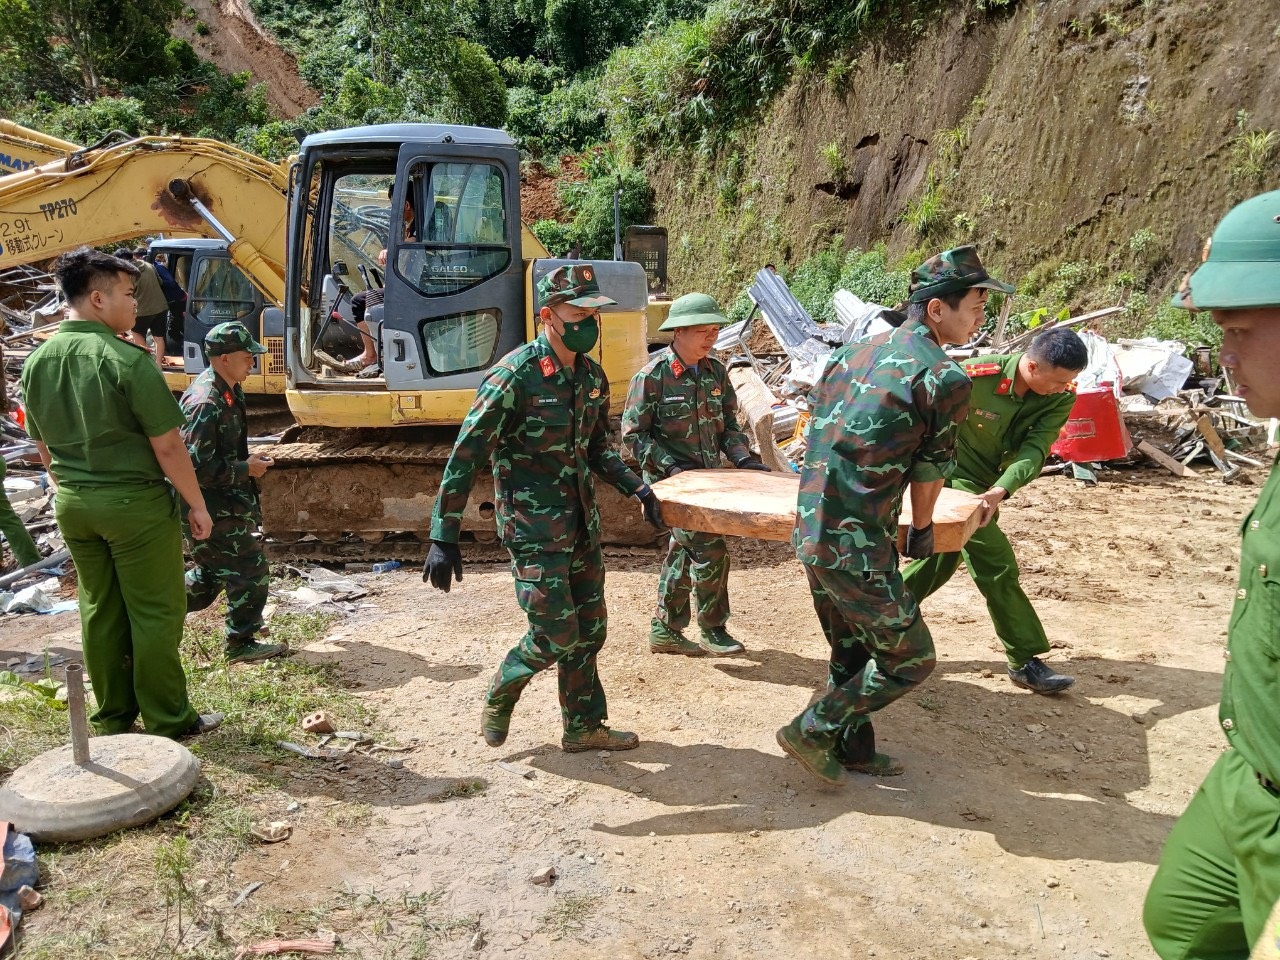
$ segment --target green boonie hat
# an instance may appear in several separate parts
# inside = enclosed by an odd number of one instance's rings
[[[659,327],[660,332],[681,328],[713,324],[721,327],[729,322],[714,298],[703,293],[690,293],[680,297],[672,303],[667,319]]]
[[[589,264],[572,264],[557,267],[542,277],[537,284],[537,298],[539,308],[564,303],[580,307],[596,307],[616,304],[616,301],[602,294],[597,281],[595,268]]]
[[[247,351],[252,354],[260,355],[268,352],[267,348],[255,341],[243,323],[236,321],[218,324],[207,333],[204,340],[206,354],[210,357],[219,356],[241,351]]]
[[[1228,309],[1280,306],[1280,191],[1270,191],[1244,201],[1230,210],[1220,222],[1205,246],[1201,264],[1186,276],[1171,301],[1173,306],[1191,310]]]
[[[968,245],[945,251],[930,258],[911,272],[909,302],[927,302],[931,299],[977,287],[995,290],[1008,294],[1015,293],[1015,287],[990,277],[981,262],[974,246]]]

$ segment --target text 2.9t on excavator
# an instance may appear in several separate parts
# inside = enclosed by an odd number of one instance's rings
[[[373,545],[398,532],[423,535],[452,443],[484,373],[502,355],[535,335],[533,290],[538,278],[558,264],[519,222],[519,151],[502,131],[457,125],[399,124],[338,130],[309,136],[283,182],[279,167],[212,141],[151,137],[0,179],[0,266],[69,249],[149,234],[216,237],[226,241],[232,259],[283,311],[264,310],[263,328],[281,323],[287,404],[297,423],[270,452],[276,462],[263,481],[264,529],[278,540],[299,542],[295,552],[321,552],[352,537]],[[630,377],[646,360],[646,277],[639,263],[606,261],[594,263],[602,289],[619,304],[607,310],[595,355],[609,378],[615,411],[620,409]],[[357,378],[324,362],[323,337],[349,325],[350,301],[359,292],[380,289],[382,302],[369,307],[365,316],[381,360],[378,377]],[[653,542],[632,503],[601,484],[598,489],[607,541],[618,543]],[[462,528],[483,541],[494,537],[492,490],[487,478],[476,485]],[[421,547],[388,543],[375,552],[412,555]]]

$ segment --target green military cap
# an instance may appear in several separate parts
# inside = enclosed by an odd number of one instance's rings
[[[1172,300],[1173,306],[1193,310],[1280,306],[1280,190],[1260,194],[1233,207],[1220,222],[1205,246],[1201,264],[1185,278]]]
[[[714,298],[703,293],[689,293],[678,298],[672,304],[667,318],[658,329],[665,331],[681,328],[713,324],[721,327],[729,322]]]
[[[253,354],[264,354],[268,352],[267,348],[255,341],[243,323],[235,321],[218,324],[207,333],[204,340],[206,354],[210,357],[224,355],[240,351],[247,351]]]
[[[976,287],[996,290],[1008,294],[1015,293],[1015,287],[992,278],[983,266],[973,245],[967,245],[945,251],[930,258],[912,271],[909,302],[927,302],[932,299]]]
[[[596,271],[590,263],[560,265],[541,278],[537,284],[537,297],[539,308],[562,303],[580,307],[597,307],[616,304],[616,301],[602,294],[596,279]]]

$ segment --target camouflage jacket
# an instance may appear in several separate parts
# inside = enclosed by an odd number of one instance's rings
[[[642,488],[642,482],[608,444],[609,385],[600,364],[581,354],[574,369],[563,368],[544,334],[505,356],[486,374],[468,414],[444,472],[431,523],[430,539],[456,543],[462,517],[476,471],[492,460],[498,530],[504,546],[538,545],[548,552],[570,551],[580,533],[585,533],[592,544],[598,542],[600,520],[595,499],[592,471],[629,497]]]
[[[969,414],[958,433],[956,478],[970,481],[986,489],[999,485],[1010,495],[1039,476],[1049,450],[1068,419],[1076,398],[1073,390],[1057,394],[1041,395],[1029,390],[1019,398],[1014,388],[1018,363],[1023,353],[974,357],[962,365],[973,384]]]
[[[949,359],[923,324],[906,322],[900,327],[845,346],[833,353],[818,387],[807,435],[807,449],[801,473],[794,544],[801,562],[828,568],[855,571],[887,571],[897,567],[896,534],[904,491],[910,481],[927,482],[945,478],[953,472],[956,435],[967,413],[971,384],[958,365]]]
[[[239,385],[229,386],[209,366],[194,380],[182,395],[180,404],[186,422],[181,431],[210,515],[215,518],[243,514],[258,515],[258,489],[248,470],[248,437],[244,393]]]
[[[640,465],[646,481],[652,483],[665,478],[672,466],[710,468],[720,466],[722,452],[733,463],[751,455],[747,439],[739,427],[736,396],[723,363],[708,357],[700,361],[695,372],[684,365],[671,347],[659,352],[631,381],[622,422],[622,442]]]

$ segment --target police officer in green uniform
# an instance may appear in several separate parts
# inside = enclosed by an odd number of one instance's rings
[[[1256,505],[1242,524],[1239,584],[1228,628],[1219,723],[1230,746],[1217,761],[1168,838],[1145,902],[1144,924],[1156,952],[1165,960],[1247,958],[1280,894],[1280,619],[1280,467],[1274,462]],[[1215,230],[1202,263],[1191,273],[1174,299],[1176,307],[1209,311],[1224,333],[1218,362],[1230,372],[1251,413],[1260,418],[1280,417],[1280,190],[1245,200],[1228,212]]]
[[[268,596],[269,567],[258,533],[261,517],[256,479],[263,476],[273,461],[263,454],[249,454],[247,419],[242,383],[249,375],[258,356],[268,352],[241,322],[216,324],[206,335],[204,343],[209,365],[183,393],[180,403],[187,422],[181,431],[212,520],[212,534],[202,541],[189,538],[193,567],[186,575],[188,613],[207,608],[225,588],[227,599],[225,630],[227,662],[251,662],[287,653],[287,645],[258,642],[254,635],[266,632],[262,616]]]
[[[919,559],[933,554],[933,510],[946,478],[954,471],[956,434],[967,413],[971,382],[942,349],[948,343],[965,343],[982,322],[988,289],[1013,290],[989,276],[971,245],[939,253],[914,270],[907,318],[900,327],[849,344],[833,353],[816,390],[800,484],[793,542],[808,579],[816,612],[831,651],[826,693],[775,735],[780,746],[811,773],[827,782],[838,782],[842,769],[886,777],[903,772],[901,764],[876,751],[872,715],[922,682],[936,666],[934,644],[913,596],[905,590],[898,568],[897,531],[903,496],[910,490],[912,517],[904,553]]]
[[[968,417],[961,427],[956,443],[957,467],[946,485],[981,496],[984,503],[982,525],[959,553],[937,554],[911,563],[903,573],[906,589],[920,602],[944,585],[963,561],[985,599],[995,630],[1007,653],[1009,678],[1016,684],[1042,694],[1058,693],[1073,684],[1073,678],[1055,672],[1038,658],[1051,649],[1044,628],[1019,582],[1019,570],[1010,541],[997,524],[999,504],[1038,476],[1051,446],[1066,422],[1075,399],[1073,380],[1088,363],[1087,348],[1076,333],[1059,327],[1037,336],[1025,353],[976,357],[962,366],[973,383]]]
[[[592,473],[641,502],[645,519],[663,530],[657,497],[608,444],[609,384],[600,365],[588,355],[599,337],[599,307],[617,302],[601,294],[591,264],[556,266],[537,283],[541,335],[507,355],[486,373],[444,471],[430,527],[431,544],[422,579],[447,592],[453,575],[460,581],[462,564],[458,542],[462,515],[477,471],[492,462],[500,539],[510,554],[517,598],[528,619],[528,632],[503,660],[489,686],[481,719],[481,735],[494,748],[505,742],[513,709],[522,691],[538,671],[557,666],[563,725],[562,747],[567,753],[595,749],[624,750],[639,746],[636,734],[608,729],[605,695],[595,660],[606,639],[604,567]]]
[[[746,436],[739,427],[736,396],[724,364],[709,356],[721,327],[729,321],[714,299],[706,294],[690,293],[675,300],[660,330],[674,331],[672,346],[659,352],[632,378],[622,423],[623,442],[640,465],[646,482],[653,483],[687,470],[719,467],[725,456],[737,467],[768,471],[768,467],[752,456]],[[724,627],[729,615],[727,584],[730,564],[726,542],[722,536],[672,528],[668,551],[660,571],[658,604],[649,635],[650,652],[691,656],[736,654],[744,648]],[[691,579],[701,637],[700,644],[687,639],[681,632],[690,622]]]
[[[57,488],[54,515],[77,569],[83,652],[98,708],[90,719],[99,734],[127,733],[140,713],[147,733],[173,737],[212,730],[223,720],[220,714],[199,715],[189,702],[179,650],[185,612],[181,526],[174,488],[188,505],[192,535],[198,540],[210,535],[210,519],[180,432],[184,418],[148,351],[119,338],[134,326],[136,266],[85,247],[60,257],[53,269],[69,308],[58,332],[29,356],[22,374],[29,432]]]
[[[22,520],[14,510],[7,497],[3,495],[3,482],[6,475],[5,461],[0,457],[0,529],[19,568],[23,568],[38,563],[42,557],[39,550]],[[4,369],[2,345],[0,345],[0,417],[9,413],[9,400],[4,379]]]

